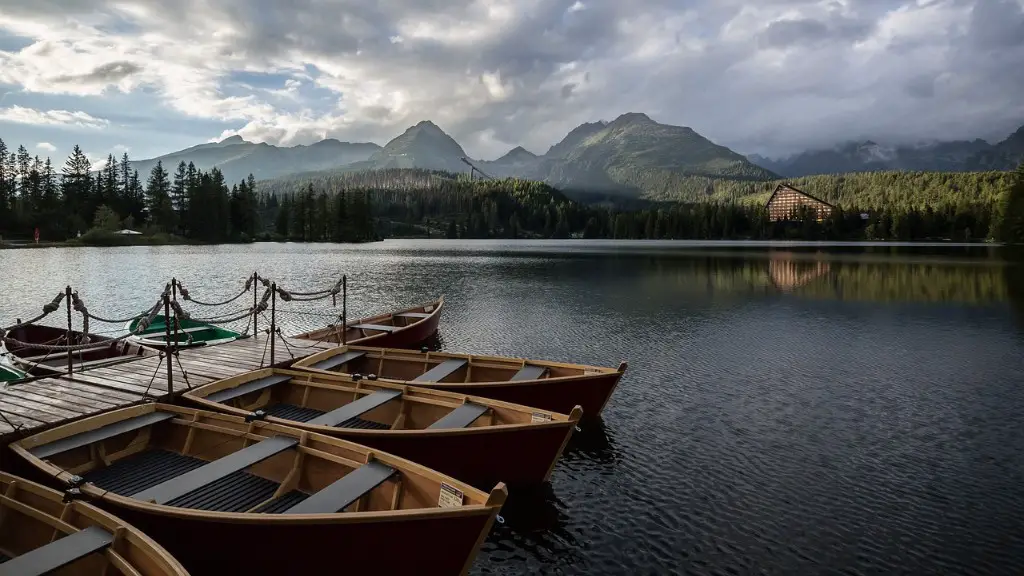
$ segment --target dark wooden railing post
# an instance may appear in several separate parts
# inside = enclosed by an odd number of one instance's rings
[[[258,287],[259,283],[258,278],[258,274],[255,270],[252,277],[253,279],[253,336],[258,339],[258,321],[257,298]]]
[[[276,281],[271,286],[272,295],[271,296],[271,309],[272,311],[270,333],[270,349],[271,365],[275,365],[275,353],[276,331]]]
[[[165,320],[165,360],[167,364],[167,382],[168,394],[173,394],[173,380],[171,356],[170,307],[170,295],[165,292],[163,299],[165,312],[164,316]]]
[[[67,316],[67,334],[66,339],[69,346],[72,344],[72,288],[67,284],[65,293]],[[69,349],[67,353],[67,358],[68,372],[69,376],[73,374],[73,351]]]
[[[177,308],[175,308],[174,321],[174,327],[173,331],[175,352],[177,351],[178,341],[178,331],[179,323],[177,319]],[[177,292],[177,283],[176,278],[172,278],[172,299],[175,304],[177,304],[176,296]]]
[[[343,274],[342,289],[343,300],[342,323],[342,345],[346,345],[347,343],[347,276]]]

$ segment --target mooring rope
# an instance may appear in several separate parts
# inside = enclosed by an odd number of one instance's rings
[[[253,283],[253,277],[249,277],[246,282],[242,291],[236,295],[228,299],[221,302],[213,303],[204,302],[193,298],[187,288],[182,285],[180,281],[177,282],[178,290],[184,300],[189,301],[201,306],[213,307],[222,306],[233,302],[251,290]]]

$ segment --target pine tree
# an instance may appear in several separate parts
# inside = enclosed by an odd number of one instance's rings
[[[171,187],[167,171],[162,167],[162,162],[158,161],[151,171],[147,183],[145,192],[146,204],[151,224],[165,231],[172,231],[175,225],[174,212],[171,199]]]
[[[75,145],[62,170],[61,182],[65,219],[65,231],[68,236],[74,236],[87,229],[87,222],[91,222],[93,215],[89,212],[92,181],[90,174],[90,162],[79,146]]]
[[[171,192],[171,198],[173,207],[177,214],[177,222],[183,225],[187,220],[186,216],[188,200],[187,190],[188,176],[188,168],[184,161],[180,161],[177,167],[177,170],[174,176]]]

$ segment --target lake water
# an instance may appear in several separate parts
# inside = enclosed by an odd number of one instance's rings
[[[575,434],[548,487],[513,494],[473,568],[474,574],[749,574],[896,573],[1021,574],[1024,564],[1024,266],[1008,263],[991,248],[715,243],[391,241],[360,246],[273,244],[242,246],[0,250],[0,325],[33,316],[66,284],[74,286],[94,314],[125,317],[153,303],[166,280],[175,275],[200,299],[213,301],[238,291],[254,269],[292,290],[325,288],[344,272],[350,280],[349,315],[358,316],[428,301],[443,293],[447,298],[438,345],[447,350],[520,356],[612,366],[625,359],[630,367],[600,421]],[[325,323],[339,310],[281,304],[286,334]]]

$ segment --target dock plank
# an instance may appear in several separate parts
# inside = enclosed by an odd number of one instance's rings
[[[95,387],[81,385],[75,386],[68,386],[60,380],[51,378],[43,380],[16,384],[9,386],[17,390],[23,390],[38,394],[58,394],[73,399],[80,399],[85,402],[107,406],[116,406],[126,401],[131,401],[138,396],[126,395],[100,394]]]
[[[104,412],[137,404],[147,399],[168,397],[165,363],[159,356],[127,359],[123,362],[90,368],[83,371],[9,385],[6,391],[0,391],[0,438],[13,434],[26,434]],[[199,347],[179,350],[177,359],[172,358],[173,395],[214,381],[271,366],[268,340],[265,336],[244,339],[208,347]],[[316,342],[279,336],[274,346],[276,364],[281,365],[338,346],[330,342]]]

